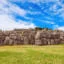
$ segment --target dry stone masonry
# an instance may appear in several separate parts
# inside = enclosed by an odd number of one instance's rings
[[[62,31],[56,30],[52,31],[54,30],[48,30],[42,29],[42,30],[28,29],[14,29],[16,30],[8,31],[0,31],[0,45],[29,45],[27,44],[34,45],[49,45],[60,44],[64,44],[64,32]]]

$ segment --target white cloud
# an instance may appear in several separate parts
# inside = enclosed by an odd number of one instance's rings
[[[20,20],[19,19],[17,23],[14,19],[14,16],[11,15],[14,13],[19,14],[21,16],[25,17],[25,16],[27,12],[16,5],[13,4],[13,5],[9,2],[6,0],[0,0],[0,29],[5,30],[12,30],[16,28],[26,28],[24,29],[30,28],[34,28],[36,26],[34,24],[30,22],[30,23]]]
[[[56,25],[53,26],[54,31],[55,30],[59,30],[64,31],[64,26],[60,26],[56,24]]]
[[[64,18],[64,3],[63,5],[62,0],[55,0],[52,2],[56,2],[48,9],[51,11],[52,11],[54,12],[50,15],[58,15],[63,18]],[[60,5],[61,8],[59,8]]]
[[[7,4],[9,2],[6,0],[0,0],[0,3],[3,4]]]
[[[27,12],[23,9],[14,4],[12,4],[6,0],[3,1],[3,0],[0,2],[0,9],[1,11],[0,12],[7,14],[5,13],[9,14],[14,13],[21,15],[19,16],[24,16]],[[6,1],[5,3],[3,2]],[[6,8],[6,6],[7,6],[7,7]]]
[[[26,28],[24,29],[30,28],[34,28],[36,26],[32,23],[29,23],[19,20],[19,22],[14,21],[14,20],[7,15],[0,15],[0,29],[5,30],[12,30],[16,28]]]
[[[53,21],[43,21],[45,20],[41,21],[42,22],[46,22],[44,23],[55,25],[55,22]]]
[[[5,30],[11,30],[15,28],[33,28],[36,26],[32,23],[30,23],[23,21],[19,20],[17,23],[14,19],[14,16],[13,19],[11,15],[14,13],[19,14],[19,15],[24,17],[27,18],[29,17],[25,17],[25,16],[27,12],[31,14],[32,14],[34,13],[32,12],[26,11],[23,9],[22,9],[16,5],[9,2],[8,3],[9,0],[0,0],[0,29]],[[38,4],[41,2],[41,3],[48,2],[46,3],[51,2],[55,2],[55,4],[51,6],[50,10],[53,10],[55,12],[51,14],[53,15],[54,14],[59,14],[60,12],[60,17],[63,17],[64,19],[64,4],[63,4],[58,0],[13,0],[14,1],[18,2],[18,1],[22,2],[26,2],[26,1]],[[52,21],[50,22],[46,21],[47,23],[54,24],[54,30],[56,28],[61,29],[63,29],[64,27],[60,27],[53,22]],[[56,6],[59,5],[62,7],[62,8],[58,10],[57,10]],[[36,12],[33,14],[38,14],[38,12]],[[12,0],[10,0],[11,2]],[[43,6],[42,5],[42,7],[43,7]],[[40,15],[40,12],[39,13]],[[9,17],[9,15],[10,15],[10,16]],[[58,27],[59,27],[60,28],[58,28]]]
[[[45,21],[46,23],[51,24],[56,24],[52,21]]]
[[[48,3],[51,2],[55,3],[51,6],[50,6],[49,10],[54,12],[51,13],[51,15],[58,15],[63,18],[64,18],[64,3],[63,5],[62,0],[27,0],[27,1],[35,3],[39,5],[39,7],[40,5],[42,10],[43,6],[39,4],[41,3],[39,2],[44,3],[45,3],[49,5]],[[56,8],[59,6],[61,6],[61,8],[59,9]],[[47,12],[47,10],[44,11]]]
[[[27,12],[23,9],[17,6],[18,5],[13,5],[11,4],[8,9],[10,11],[8,12],[13,12],[19,14],[21,16],[25,16]]]
[[[51,13],[51,15],[55,15],[60,14],[59,16],[64,18],[64,11],[63,13],[64,9],[64,4],[62,4],[62,0],[13,0],[15,2],[22,2],[22,3],[26,2],[30,2],[35,3],[40,6],[41,6],[41,10],[43,7],[44,6],[40,5],[40,1],[41,3],[45,3],[49,5],[48,3],[50,2],[54,2],[56,4],[54,4],[51,6],[50,6],[49,10],[54,12]],[[57,9],[58,5],[62,7],[61,9]],[[24,11],[25,14],[25,10],[21,10]],[[47,12],[47,10],[44,11]],[[17,7],[16,9],[18,9]],[[15,4],[15,6],[16,6],[16,5]],[[12,7],[13,7],[13,6],[12,5]],[[30,6],[30,8],[31,8],[31,7]],[[16,10],[16,12],[17,12],[17,11]],[[31,13],[32,13],[32,12],[31,11]],[[11,0],[11,1],[12,1],[12,0]]]
[[[59,27],[56,29],[64,31],[64,26],[60,26],[62,27]]]

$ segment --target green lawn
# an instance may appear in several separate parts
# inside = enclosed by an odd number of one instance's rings
[[[64,45],[53,45],[49,46],[51,45],[43,46],[37,46],[25,45],[21,46],[23,45],[19,46],[0,46],[0,64],[64,64]]]

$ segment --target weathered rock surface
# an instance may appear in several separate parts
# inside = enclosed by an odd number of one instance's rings
[[[0,45],[21,45],[19,44],[24,45],[22,44],[27,45],[27,44],[36,45],[49,45],[60,44],[64,44],[64,32],[63,31],[55,30],[54,31],[50,30],[42,30],[28,29],[21,29],[19,30],[18,28],[17,30],[7,31],[0,31]]]

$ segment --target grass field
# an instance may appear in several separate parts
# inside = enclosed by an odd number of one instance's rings
[[[37,46],[25,45],[21,46],[23,45],[19,46],[0,46],[0,64],[64,64],[64,45],[53,45],[49,46],[51,45],[45,46]]]

